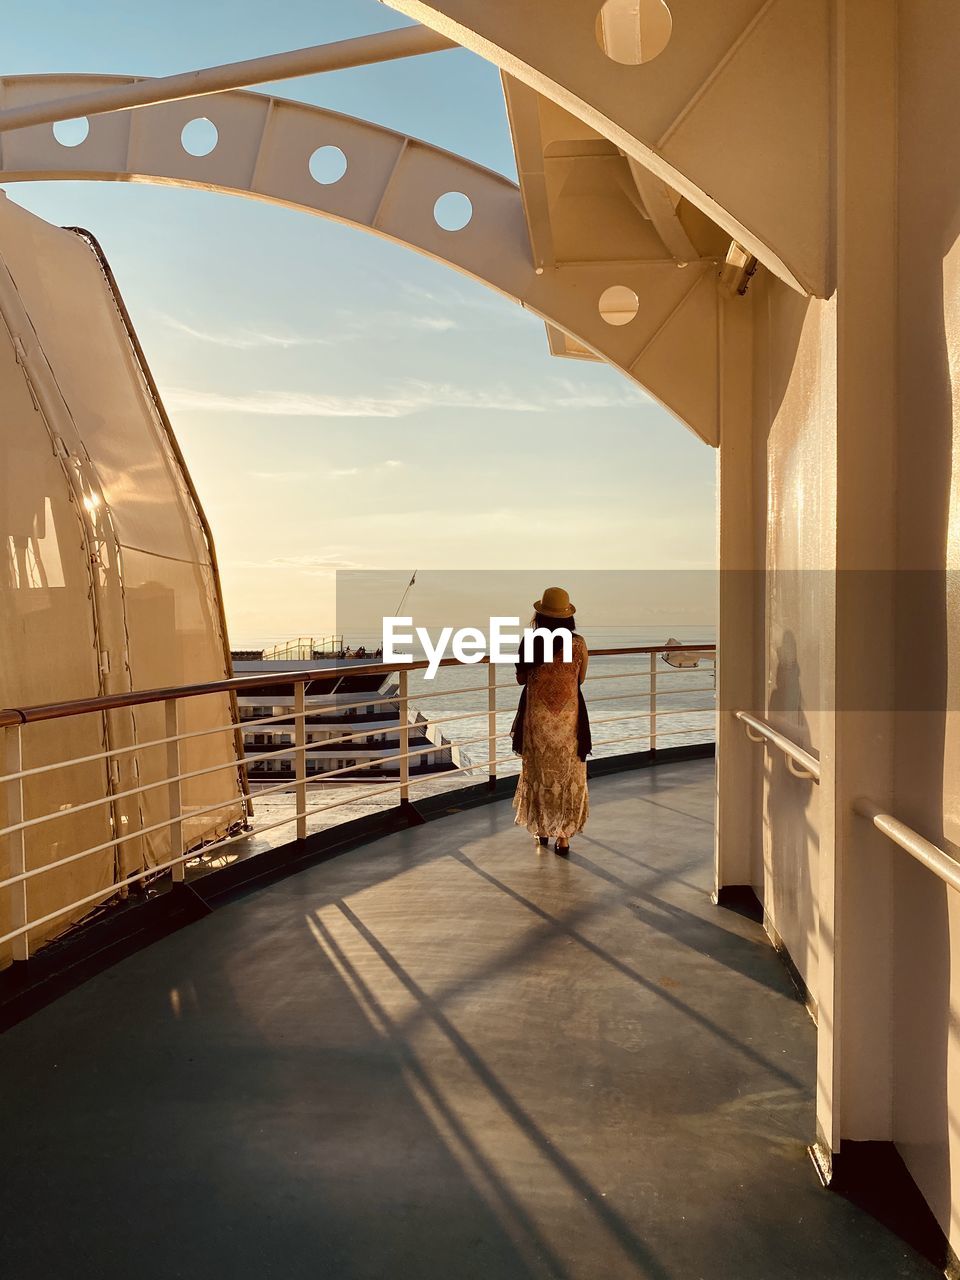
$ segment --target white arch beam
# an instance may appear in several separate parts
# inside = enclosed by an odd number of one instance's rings
[[[454,48],[456,43],[428,28],[417,25],[198,70],[98,87],[64,98],[55,96],[51,99],[0,110],[0,132],[79,117],[202,96],[263,83],[364,66]]]
[[[87,138],[79,146],[61,146],[47,124],[0,135],[0,182],[66,179],[155,182],[214,190],[271,201],[345,222],[400,242],[451,266],[515,300],[636,381],[708,443],[718,444],[718,284],[715,263],[705,259],[681,269],[671,257],[661,256],[626,263],[577,265],[538,271],[532,259],[519,189],[509,180],[467,160],[379,126],[305,104],[237,91],[195,102],[179,101],[93,118]],[[4,105],[12,106],[126,82],[130,77],[13,77],[0,82]],[[640,300],[639,312],[628,324],[610,325],[599,315],[599,296],[611,285],[628,286]],[[433,218],[435,200],[448,191],[463,192],[474,206],[470,223],[457,233],[442,229]],[[310,155],[320,146],[339,146],[347,160],[346,172],[338,182],[321,186],[309,174]],[[201,158],[187,153],[181,143],[181,129],[201,112],[218,127],[218,145]]]
[[[828,0],[665,0],[672,17],[672,33],[666,48],[648,63],[627,66],[611,60],[600,47],[596,33],[601,0],[385,0],[391,6],[469,48],[590,125],[699,208],[790,286],[824,297],[832,293],[830,174],[831,6]]]

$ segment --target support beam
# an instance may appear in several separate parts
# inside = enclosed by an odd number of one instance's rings
[[[646,389],[707,443],[717,444],[717,278],[712,262],[705,259],[682,269],[665,254],[648,260],[571,263],[545,270],[533,259],[520,191],[515,183],[463,158],[382,127],[311,105],[235,90],[210,97],[204,111],[216,129],[214,148],[204,155],[190,154],[183,145],[183,129],[199,112],[195,100],[165,102],[93,119],[87,136],[75,147],[61,144],[47,125],[0,133],[0,183],[52,179],[154,182],[237,194],[336,219],[402,243],[479,280],[572,337],[583,350],[613,365]],[[10,110],[29,105],[58,82],[65,98],[72,88],[130,86],[136,82],[113,77],[8,77],[1,82]],[[450,191],[468,197],[470,218],[460,230],[448,230],[437,220],[438,199]],[[340,149],[346,167],[335,182],[317,182],[310,171],[311,157],[320,146]],[[612,286],[634,293],[638,310],[623,323],[609,323],[600,302]],[[690,370],[689,352],[699,353],[696,369]]]
[[[665,246],[679,263],[685,265],[701,256],[690,240],[677,214],[677,208],[671,196],[671,189],[651,172],[632,157],[627,157],[630,172],[646,211]]]
[[[365,36],[157,78],[132,81],[71,96],[0,111],[0,133],[41,124],[192,98],[265,83],[373,64],[457,47],[454,41],[424,27],[416,25]]]
[[[897,0],[839,0],[837,7],[837,280],[835,492],[836,498],[832,629],[824,625],[821,695],[832,714],[823,718],[819,869],[817,1125],[820,1161],[826,1168],[843,1140],[889,1140],[892,1136],[892,1034],[893,847],[854,811],[861,795],[888,804],[893,785],[894,657],[894,566],[896,559],[895,461],[897,430]]]
[[[597,40],[598,0],[387,0],[391,7],[451,37],[590,126],[692,203],[792,288],[826,298],[833,290],[830,170],[830,2],[822,0],[669,0],[673,31],[665,48],[649,61],[628,66],[612,60]]]
[[[758,535],[758,504],[764,496],[756,491],[752,391],[753,295],[724,297],[720,304],[720,445],[717,462],[717,534],[720,571],[718,581],[717,754],[714,895],[721,902],[724,889],[748,885],[762,892],[757,865],[762,754],[751,744],[734,712],[763,704],[760,653],[763,545]]]

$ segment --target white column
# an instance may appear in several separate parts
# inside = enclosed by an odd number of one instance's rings
[[[897,236],[897,0],[837,0],[836,61],[836,337],[835,576],[833,580],[833,629],[823,627],[822,689],[834,712],[823,723],[819,905],[817,1123],[820,1154],[827,1160],[843,1138],[885,1140],[892,1137],[892,847],[853,811],[862,794],[881,802],[890,794],[892,778],[895,519]]]
[[[720,438],[717,492],[718,545],[717,666],[715,894],[727,887],[754,884],[753,855],[757,839],[759,795],[757,782],[762,756],[733,715],[736,710],[760,711],[760,689],[762,550],[754,477],[752,382],[752,294],[720,299]]]

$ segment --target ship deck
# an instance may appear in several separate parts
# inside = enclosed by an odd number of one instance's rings
[[[601,778],[591,784],[592,817],[568,860],[539,849],[513,825],[509,802],[497,802],[394,834],[245,895],[108,969],[7,1032],[0,1044],[6,1158],[0,1174],[0,1248],[10,1276],[372,1278],[557,1277],[582,1280],[935,1276],[939,1272],[873,1217],[820,1185],[806,1150],[814,1127],[815,1027],[757,921],[710,902],[713,762],[693,761]]]

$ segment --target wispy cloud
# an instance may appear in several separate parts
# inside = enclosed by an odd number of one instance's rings
[[[262,329],[246,327],[211,327],[191,323],[166,313],[157,313],[158,319],[169,329],[194,341],[236,351],[306,348],[337,345],[358,340],[372,332],[391,336],[409,332],[442,333],[460,329],[469,317],[487,313],[499,323],[511,315],[523,316],[523,308],[504,306],[503,300],[477,292],[449,289],[441,291],[431,290],[399,279],[393,283],[401,305],[392,309],[372,308],[360,312],[344,309],[327,316],[330,327],[326,333],[301,333],[283,329]],[[410,308],[403,305],[405,299],[410,301]]]
[[[522,307],[491,290],[478,285],[473,289],[464,290],[458,288],[430,289],[406,280],[396,281],[398,289],[421,305],[425,304],[439,310],[469,313],[494,313],[499,320],[513,316],[523,319],[526,315]]]
[[[455,317],[443,314],[425,314],[402,311],[395,312],[371,312],[369,319],[369,327],[436,332],[446,332],[459,328],[459,323]],[[361,318],[356,324],[366,327],[367,323],[366,318]]]
[[[287,470],[252,470],[246,473],[252,479],[272,483],[289,484],[303,481],[314,483],[319,480],[341,478],[348,478],[363,475],[370,475],[388,470],[392,470],[406,466],[401,460],[389,459],[363,467],[357,465],[330,469],[325,471],[305,469]]]
[[[644,402],[649,403],[649,396],[638,386],[632,386],[627,382],[615,383],[609,388],[595,387],[563,379],[554,383],[553,403],[555,408],[576,409],[586,409],[630,408]]]
[[[506,386],[468,387],[414,380],[407,380],[392,387],[382,396],[318,394],[302,392],[262,391],[232,394],[182,388],[170,388],[165,397],[169,406],[177,410],[239,414],[253,416],[327,418],[402,418],[426,410],[448,408],[524,413],[538,413],[568,409],[599,409],[635,407],[645,399],[643,392],[625,387],[605,390],[566,381],[527,393]]]
[[[253,416],[327,418],[379,417],[394,418],[405,416],[416,409],[404,398],[373,398],[366,396],[340,396],[278,391],[271,391],[230,394],[172,387],[165,395],[168,406],[178,410],[239,414]]]
[[[340,330],[337,336],[339,341],[357,340],[372,333],[393,336],[409,332],[447,332],[460,328],[460,323],[453,315],[439,313],[433,314],[399,310],[393,311],[371,309],[360,313],[340,313]]]
[[[327,574],[339,571],[366,569],[367,565],[341,556],[332,552],[320,555],[312,554],[273,557],[261,560],[229,560],[220,567],[227,570],[269,570],[282,569],[312,574]]]
[[[326,336],[243,329],[231,330],[218,330],[197,328],[169,315],[161,315],[161,319],[167,327],[195,340],[222,347],[238,350],[273,348],[285,349],[332,345],[332,339]]]

